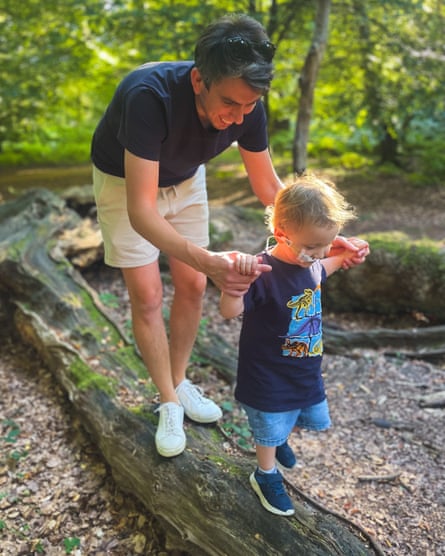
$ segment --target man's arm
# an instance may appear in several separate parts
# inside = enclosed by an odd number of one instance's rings
[[[263,205],[266,206],[273,204],[275,199],[276,193],[284,186],[274,169],[268,149],[260,152],[254,152],[248,151],[238,146],[248,177],[251,187],[253,191]]]
[[[159,213],[157,209],[157,200],[159,173],[159,162],[146,160],[125,151],[125,166],[127,197],[127,209],[131,225],[143,237],[158,247],[161,251],[182,261],[208,276],[218,288],[234,295],[243,295],[247,290],[251,281],[256,277],[238,274],[233,263],[236,253],[213,253],[195,245],[181,236]],[[257,268],[258,273],[270,270],[269,265],[261,265]]]

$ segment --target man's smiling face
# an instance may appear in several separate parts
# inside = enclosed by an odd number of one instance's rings
[[[195,100],[198,115],[204,127],[211,126],[218,130],[224,130],[233,124],[240,125],[243,121],[245,115],[250,113],[254,109],[256,104],[261,97],[259,93],[246,84],[244,80],[240,78],[225,78],[220,81],[213,83],[207,88],[197,68],[193,68],[191,76],[192,84],[195,95]]]

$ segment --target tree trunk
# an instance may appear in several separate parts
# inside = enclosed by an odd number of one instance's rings
[[[214,426],[187,425],[188,447],[178,458],[164,459],[157,454],[154,444],[154,436],[157,418],[152,414],[152,407],[129,407],[125,393],[131,390],[144,400],[153,398],[154,389],[136,352],[107,315],[97,296],[63,254],[58,238],[61,233],[79,225],[79,217],[65,206],[62,200],[46,191],[35,191],[0,207],[0,297],[14,308],[14,325],[23,340],[34,346],[46,364],[64,388],[83,422],[99,446],[118,484],[138,497],[165,525],[171,547],[185,550],[194,555],[248,556],[295,555],[368,555],[376,552],[354,528],[333,515],[313,507],[296,492],[291,492],[297,512],[291,519],[273,516],[262,508],[248,484],[248,475],[253,462],[247,456],[225,449],[225,439]]]
[[[330,0],[317,0],[316,4],[317,8],[314,33],[311,46],[306,57],[304,65],[299,78],[299,85],[301,92],[293,148],[293,171],[298,174],[304,171],[306,167],[307,155],[307,145],[309,133],[309,129],[313,105],[315,84],[327,42],[329,18],[331,2]]]

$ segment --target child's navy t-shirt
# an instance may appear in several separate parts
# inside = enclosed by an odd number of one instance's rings
[[[264,252],[262,254],[263,262],[272,265],[272,271],[263,274],[253,283],[244,297],[245,308],[240,338],[237,381],[235,396],[237,400],[261,411],[270,412],[288,411],[299,408],[305,408],[323,401],[326,397],[321,372],[322,351],[321,284],[326,280],[326,271],[319,260],[307,268],[283,262]]]
[[[242,125],[233,124],[225,130],[205,129],[200,122],[196,109],[194,92],[191,83],[190,74],[194,62],[156,62],[143,65],[126,76],[118,87],[94,134],[91,154],[93,162],[101,171],[124,178],[124,148],[139,157],[160,162],[159,187],[175,185],[194,175],[199,165],[208,161],[237,141],[240,146],[249,151],[260,152],[267,148],[266,116],[263,104],[258,102],[253,111],[245,116]]]

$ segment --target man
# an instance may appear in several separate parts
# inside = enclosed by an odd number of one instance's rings
[[[244,15],[224,16],[209,26],[200,37],[195,48],[195,61],[150,63],[138,68],[123,79],[95,132],[92,144],[93,178],[99,220],[104,240],[106,264],[121,268],[130,297],[134,335],[145,364],[160,395],[159,422],[155,440],[158,453],[168,458],[180,454],[186,445],[183,423],[184,410],[188,417],[197,422],[215,422],[221,415],[221,409],[186,379],[186,370],[198,329],[207,275],[219,289],[234,295],[244,295],[255,276],[242,276],[234,268],[234,254],[208,252],[208,210],[204,164],[236,141],[253,191],[264,205],[271,204],[282,185],[273,167],[268,150],[265,112],[260,98],[269,89],[272,78],[274,48],[262,26],[256,20]],[[168,340],[162,314],[162,285],[158,263],[159,250],[167,255],[175,292],[171,307]],[[257,275],[271,269],[266,265],[259,265]]]

